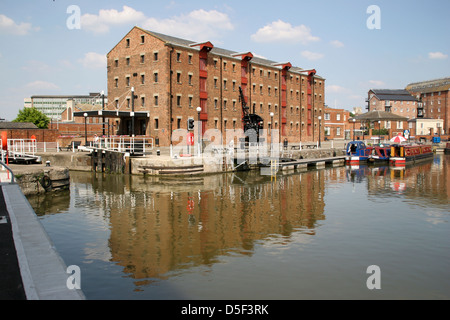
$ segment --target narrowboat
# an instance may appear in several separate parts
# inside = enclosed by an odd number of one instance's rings
[[[391,156],[389,161],[391,165],[396,166],[404,166],[409,163],[413,163],[431,158],[434,156],[433,150],[431,145],[391,145]]]
[[[352,165],[358,164],[361,162],[367,162],[369,159],[370,155],[372,151],[372,147],[370,147],[366,146],[364,142],[360,141],[352,141],[348,143],[346,150],[346,163]]]
[[[389,162],[390,158],[391,150],[391,146],[389,145],[382,145],[378,146],[374,146],[371,154],[370,159],[373,162]]]

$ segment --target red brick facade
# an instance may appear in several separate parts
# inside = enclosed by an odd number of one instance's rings
[[[389,111],[395,114],[406,117],[410,119],[416,118],[417,114],[417,102],[415,97],[411,95],[408,91],[404,90],[382,90],[372,89],[368,91],[369,107],[369,111]]]
[[[239,90],[241,86],[248,106],[264,119],[264,129],[270,128],[273,113],[273,128],[279,130],[279,141],[287,139],[291,142],[308,141],[317,141],[319,137],[319,116],[323,117],[325,80],[315,74],[315,70],[307,71],[292,66],[288,63],[277,64],[267,60],[254,57],[251,53],[240,54],[215,47],[209,42],[199,44],[154,33],[135,27],[108,53],[108,110],[132,111],[131,89],[134,88],[135,96],[134,111],[145,111],[150,113],[148,120],[135,120],[135,134],[148,136],[159,139],[161,145],[169,145],[175,129],[187,129],[189,118],[198,119],[196,108],[201,107],[200,117],[203,133],[210,129],[216,129],[221,132],[226,143],[226,130],[242,129],[242,111]],[[122,118],[119,123],[119,134],[131,134],[131,118]]]
[[[324,128],[325,136],[328,140],[339,139],[353,139],[353,124],[349,124],[350,112],[344,109],[340,109],[328,108],[326,106],[324,113],[324,119],[323,124]],[[355,130],[360,129],[360,123],[355,123]]]
[[[7,139],[32,139],[32,136],[34,136],[37,142],[56,142],[59,135],[59,130],[41,129],[1,129],[0,131],[5,131],[7,134]]]

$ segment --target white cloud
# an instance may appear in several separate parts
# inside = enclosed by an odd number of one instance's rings
[[[302,51],[301,54],[303,57],[309,60],[318,60],[324,57],[324,54],[320,53],[313,52],[309,51]]]
[[[50,67],[49,65],[41,61],[35,60],[28,60],[21,68],[21,69],[28,72],[33,73],[49,72],[51,68]]]
[[[344,47],[344,45],[341,41],[335,40],[331,41],[330,40],[330,44],[335,47],[338,48]]]
[[[326,92],[331,93],[350,93],[350,90],[344,87],[337,85],[327,85],[326,88]]]
[[[0,14],[0,33],[3,33],[15,35],[27,35],[30,31],[34,30],[38,30],[38,28],[33,28],[31,23],[23,23],[18,24],[12,19],[2,14]]]
[[[369,80],[369,84],[372,86],[379,87],[385,86],[385,83],[383,81],[379,80]]]
[[[441,52],[430,52],[428,55],[429,58],[432,59],[444,59],[448,58],[448,55]]]
[[[211,38],[217,37],[221,31],[233,30],[234,26],[231,22],[227,14],[214,10],[208,11],[201,9],[192,11],[187,14],[183,14],[169,18],[161,19],[151,17],[147,17],[144,13],[127,6],[123,6],[122,11],[111,9],[101,9],[98,14],[84,14],[81,18],[81,28],[97,34],[101,34],[109,32],[111,27],[115,26],[128,24],[141,26],[145,29],[157,32],[190,39],[196,41],[211,40]]]
[[[360,95],[351,95],[347,98],[354,100],[364,101],[365,99],[365,97]]]
[[[256,42],[295,42],[295,43],[299,42],[303,44],[307,44],[311,42],[315,42],[320,40],[320,38],[312,35],[310,28],[304,25],[293,26],[289,23],[280,20],[274,22],[261,28],[254,34],[251,37],[252,40]]]
[[[55,84],[50,82],[38,80],[38,81],[31,82],[26,84],[25,87],[26,89],[35,90],[56,90],[60,88]]]
[[[202,9],[198,10],[195,10],[187,14],[165,19],[148,18],[142,23],[142,28],[161,33],[168,34],[179,37],[185,38],[196,41],[210,40],[220,35],[220,32],[233,30],[234,26],[231,22],[227,14],[215,10],[207,11]]]
[[[145,15],[141,12],[127,6],[123,6],[122,12],[115,9],[101,9],[98,15],[92,14],[85,14],[81,16],[81,28],[99,34],[105,33],[109,31],[110,27],[115,25],[132,24],[136,24],[145,20]]]
[[[89,52],[85,54],[83,58],[78,60],[84,67],[89,69],[106,68],[107,62],[106,55],[93,52]]]

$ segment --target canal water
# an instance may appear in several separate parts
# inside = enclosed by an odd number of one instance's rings
[[[81,287],[87,299],[163,299],[168,300],[265,299],[286,300],[311,299],[450,299],[450,156],[436,154],[434,159],[400,170],[380,166],[340,167],[307,170],[303,172],[280,173],[276,176],[265,176],[256,171],[179,179],[72,172],[70,190],[50,195],[29,197],[29,201],[66,264],[79,266],[81,271]],[[379,289],[369,289],[368,283],[379,285]]]

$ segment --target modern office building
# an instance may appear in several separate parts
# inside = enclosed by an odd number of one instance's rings
[[[78,105],[92,105],[93,107],[97,107],[102,105],[102,98],[101,93],[91,93],[88,95],[35,95],[30,98],[24,98],[24,108],[33,107],[44,113],[48,117],[53,120],[60,121],[66,120],[61,117],[63,112],[67,109],[68,105],[68,101],[72,101],[71,105],[77,106]]]
[[[323,128],[323,113],[325,98],[325,79],[317,75],[315,70],[304,70],[287,62],[277,62],[257,57],[250,52],[236,52],[215,47],[211,42],[198,43],[134,27],[131,31],[122,38],[107,55],[108,103],[109,117],[115,112],[120,122],[120,133],[127,135],[143,135],[157,138],[161,145],[170,145],[175,129],[188,129],[189,118],[201,121],[201,133],[214,129],[222,135],[222,143],[227,143],[226,136],[227,132],[243,128],[242,119],[243,115],[242,100],[244,101],[250,113],[255,113],[264,119],[264,129],[278,129],[280,141],[298,142],[303,141],[317,141],[319,137],[319,128]],[[238,88],[242,88],[242,99]],[[101,116],[93,113],[89,116]]]

